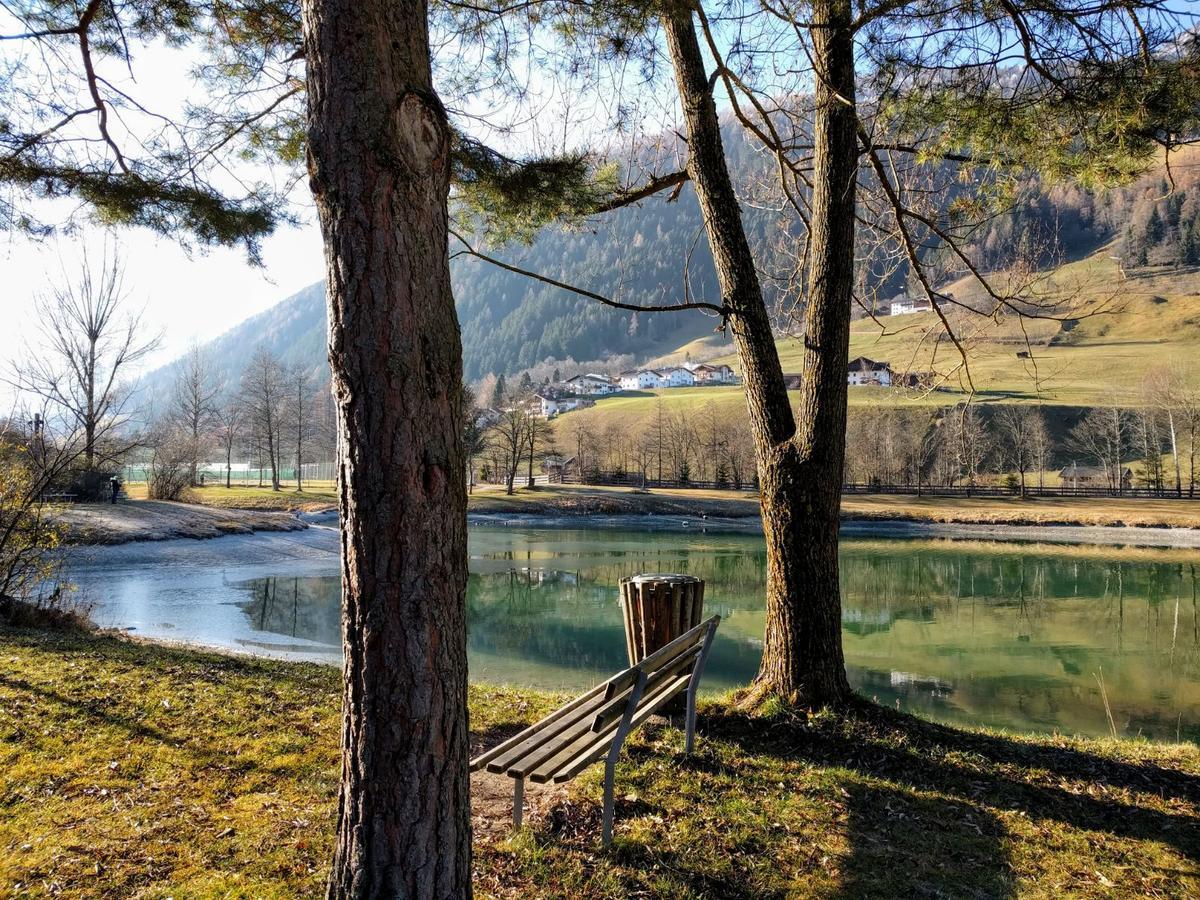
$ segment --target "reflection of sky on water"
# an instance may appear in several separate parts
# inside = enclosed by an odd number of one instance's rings
[[[846,539],[843,545],[843,620],[848,670],[856,688],[877,701],[942,719],[1030,730],[1107,733],[1098,679],[1101,675],[1121,733],[1165,738],[1200,737],[1200,624],[1197,607],[1197,564],[1184,552],[933,541]],[[620,577],[644,571],[680,571],[707,579],[706,610],[724,616],[705,676],[708,689],[725,689],[746,683],[756,671],[764,624],[765,552],[758,536],[475,528],[471,529],[468,597],[469,653],[473,679],[570,690],[586,687],[627,665],[615,588]],[[103,570],[81,581],[98,602],[101,623],[135,627],[139,633],[295,658],[335,660],[340,656],[338,579],[335,554],[318,555],[250,566],[139,565]]]

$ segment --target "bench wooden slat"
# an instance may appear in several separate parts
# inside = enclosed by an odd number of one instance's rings
[[[607,688],[607,694],[610,700],[618,692],[630,687],[636,681],[639,671],[653,672],[658,668],[666,665],[679,655],[686,652],[692,647],[700,645],[704,638],[705,630],[698,626],[646,657],[636,665],[610,679]]]
[[[554,746],[560,745],[567,735],[573,736],[589,727],[592,714],[606,702],[602,685],[600,690],[593,689],[582,703],[574,705],[571,709],[562,708],[560,716],[524,733],[523,739],[510,741],[508,746],[498,753],[492,755],[486,761],[487,770],[496,773],[509,771],[512,767],[540,750],[547,745]]]
[[[606,702],[602,694],[569,717],[569,721],[563,720],[551,726],[553,733],[537,737],[488,763],[488,772],[503,772],[511,777],[523,777],[546,760],[555,756],[565,747],[576,742],[583,736],[591,733],[592,714]],[[613,701],[623,705],[628,703],[628,690]]]
[[[528,777],[536,783],[559,782],[568,780],[606,755],[610,750],[620,724],[619,720],[600,734],[589,732],[582,738],[532,771]],[[675,695],[677,691],[687,684],[690,675],[683,675],[663,683],[654,695],[644,697],[631,721],[631,728],[636,728]]]
[[[644,698],[652,695],[663,681],[673,678],[685,669],[690,669],[698,658],[701,650],[700,644],[689,648],[686,652],[648,676],[644,689]],[[600,732],[621,719],[627,704],[628,696],[623,695],[606,704],[595,713],[591,731]],[[645,701],[639,701],[639,707]]]
[[[500,755],[535,736],[541,729],[559,720],[599,696],[604,696],[609,682],[603,682],[580,696],[553,711],[542,719],[526,728],[517,734],[484,752],[471,761],[470,766],[471,771],[476,771]]]

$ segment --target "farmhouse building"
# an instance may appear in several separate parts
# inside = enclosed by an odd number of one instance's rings
[[[930,311],[932,307],[927,299],[918,299],[910,298],[904,295],[900,295],[893,299],[890,304],[890,314],[894,316],[919,312]]]
[[[1115,487],[1109,470],[1105,467],[1089,466],[1081,466],[1074,462],[1059,471],[1062,487],[1072,490],[1083,488],[1094,488],[1111,489]],[[1132,485],[1133,475],[1132,470],[1126,467],[1121,470],[1121,490],[1129,489]]]
[[[702,364],[690,367],[696,384],[729,384],[736,383],[736,377],[731,367],[725,364],[715,365]]]
[[[849,362],[848,369],[847,383],[852,386],[890,386],[893,381],[893,374],[888,363],[875,361],[865,357],[859,357]]]

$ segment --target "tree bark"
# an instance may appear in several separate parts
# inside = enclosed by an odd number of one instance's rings
[[[329,347],[339,435],[339,506],[341,515],[344,672],[342,762],[335,853],[328,889],[329,898],[460,898],[471,896],[465,608],[466,528],[461,421],[461,345],[448,268],[449,126],[431,81],[426,5],[412,0],[304,0],[303,17],[307,63],[309,172],[323,231],[327,268]]]
[[[816,168],[806,349],[799,424],[791,408],[769,318],[726,163],[719,121],[689,5],[669,5],[662,17],[688,133],[688,173],[698,198],[743,376],[756,451],[762,516],[768,556],[764,650],[753,696],[776,695],[811,707],[840,703],[849,696],[842,649],[838,551],[840,500],[844,463],[846,384],[853,261],[854,193],[857,164],[857,147],[849,0],[819,0],[813,5],[816,19],[836,26],[814,28],[819,84],[815,148]]]

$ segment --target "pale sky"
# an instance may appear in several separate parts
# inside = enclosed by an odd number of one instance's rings
[[[125,285],[132,307],[145,309],[143,320],[149,332],[163,331],[162,347],[147,363],[148,369],[179,356],[192,340],[205,341],[324,277],[321,238],[312,213],[301,227],[284,228],[263,242],[263,267],[252,266],[241,249],[217,249],[189,254],[176,242],[143,229],[125,229],[115,235],[125,267]],[[0,360],[7,363],[38,338],[32,313],[35,299],[50,281],[61,280],[63,268],[70,276],[80,264],[80,248],[85,242],[95,249],[90,253],[97,261],[106,234],[93,228],[78,233],[36,242],[15,234],[0,234],[0,271],[4,272],[0,293],[5,323],[0,329]]]

